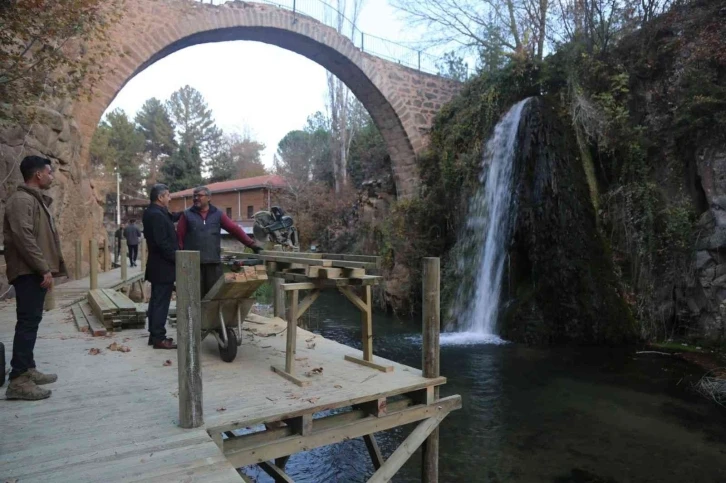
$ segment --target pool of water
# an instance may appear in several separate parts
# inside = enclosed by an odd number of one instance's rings
[[[440,395],[461,394],[464,406],[442,422],[440,437],[440,482],[726,482],[726,410],[696,394],[691,388],[703,371],[674,358],[660,355],[635,355],[613,350],[550,350],[529,348],[515,344],[468,343],[464,345],[448,344],[441,347],[441,374],[449,378]],[[354,440],[292,456],[286,468],[295,482],[364,482],[374,471],[362,440]],[[360,315],[341,295],[325,293],[313,306],[307,320],[309,330],[348,345],[360,347]],[[374,314],[374,353],[419,368],[421,353],[420,322]],[[376,435],[385,457],[390,455],[413,427],[407,427]],[[392,481],[420,482],[420,457],[417,452]],[[246,470],[260,482],[274,481],[257,469]]]

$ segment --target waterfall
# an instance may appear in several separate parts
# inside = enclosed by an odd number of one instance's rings
[[[500,296],[509,240],[516,215],[513,181],[514,177],[513,163],[516,150],[516,140],[522,112],[527,99],[516,104],[502,117],[485,147],[482,162],[481,184],[475,196],[470,201],[467,222],[459,241],[454,249],[457,272],[461,280],[452,314],[461,332],[442,334],[442,343],[505,343],[496,334],[496,325],[499,313]]]

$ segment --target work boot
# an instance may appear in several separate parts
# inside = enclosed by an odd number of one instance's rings
[[[174,344],[172,339],[167,338],[162,341],[156,342],[153,344],[153,348],[156,349],[176,349],[178,345]]]
[[[51,396],[51,390],[45,389],[37,386],[26,372],[20,376],[11,380],[6,391],[6,398],[9,400],[38,400],[45,399]]]
[[[38,371],[33,367],[26,372],[32,381],[37,385],[41,385],[48,384],[56,382],[58,378],[56,374],[44,374]]]

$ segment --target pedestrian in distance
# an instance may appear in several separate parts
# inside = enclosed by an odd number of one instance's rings
[[[177,238],[172,215],[168,210],[170,195],[168,187],[162,184],[156,184],[150,190],[150,204],[143,216],[144,235],[147,241],[148,256],[145,274],[145,279],[151,283],[151,295],[148,308],[149,345],[157,349],[176,349],[176,345],[171,338],[167,338],[165,327],[176,276],[175,258],[178,247]]]
[[[56,374],[44,374],[37,370],[34,352],[39,326],[42,318],[46,294],[53,284],[53,278],[67,274],[62,255],[59,236],[50,209],[53,199],[43,193],[51,187],[53,180],[52,165],[49,159],[38,156],[25,156],[19,167],[25,182],[7,199],[4,218],[4,241],[7,278],[15,288],[17,321],[14,335],[10,379],[6,392],[7,399],[38,400],[51,397],[51,390],[40,386],[58,381]]]
[[[141,236],[141,232],[135,224],[136,220],[132,218],[124,230],[124,236],[126,240],[128,249],[129,262],[131,267],[135,267],[138,254],[138,249],[139,243]]]

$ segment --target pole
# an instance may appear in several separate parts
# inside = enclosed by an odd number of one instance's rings
[[[90,289],[93,290],[98,288],[98,243],[96,239],[91,239],[89,243],[89,255],[90,277]]]
[[[422,376],[428,378],[434,378],[440,376],[440,258],[424,258],[423,269],[423,314],[422,343],[423,349],[422,360]],[[439,432],[437,427],[422,444],[422,483],[438,483],[439,443]],[[434,402],[439,399],[439,390],[437,385],[434,389]]]
[[[117,214],[116,218],[117,228],[119,228],[121,224],[120,202],[120,183],[121,179],[120,177],[120,173],[117,166],[116,174],[117,182]]]
[[[103,271],[106,272],[110,269],[109,268],[108,264],[110,259],[108,239],[106,238],[102,241],[103,247]]]
[[[76,240],[75,245],[75,262],[76,260],[75,269],[75,279],[77,280],[81,279],[82,275],[82,240]]]
[[[127,245],[122,243],[120,249],[121,247],[121,261],[120,259],[121,275],[122,281],[125,282],[128,280],[127,267],[127,259],[128,261],[127,252]]]
[[[200,353],[201,337],[200,255],[198,251],[176,251],[176,258],[177,330],[178,343],[177,354],[178,361],[179,405],[179,426],[183,428],[195,428],[203,425],[202,386],[202,379]]]
[[[285,292],[282,286],[284,280],[280,278],[275,277],[272,278],[273,294],[273,313],[275,317],[285,318]]]
[[[364,47],[364,34],[365,33],[361,32],[361,51],[364,52],[365,52]]]

